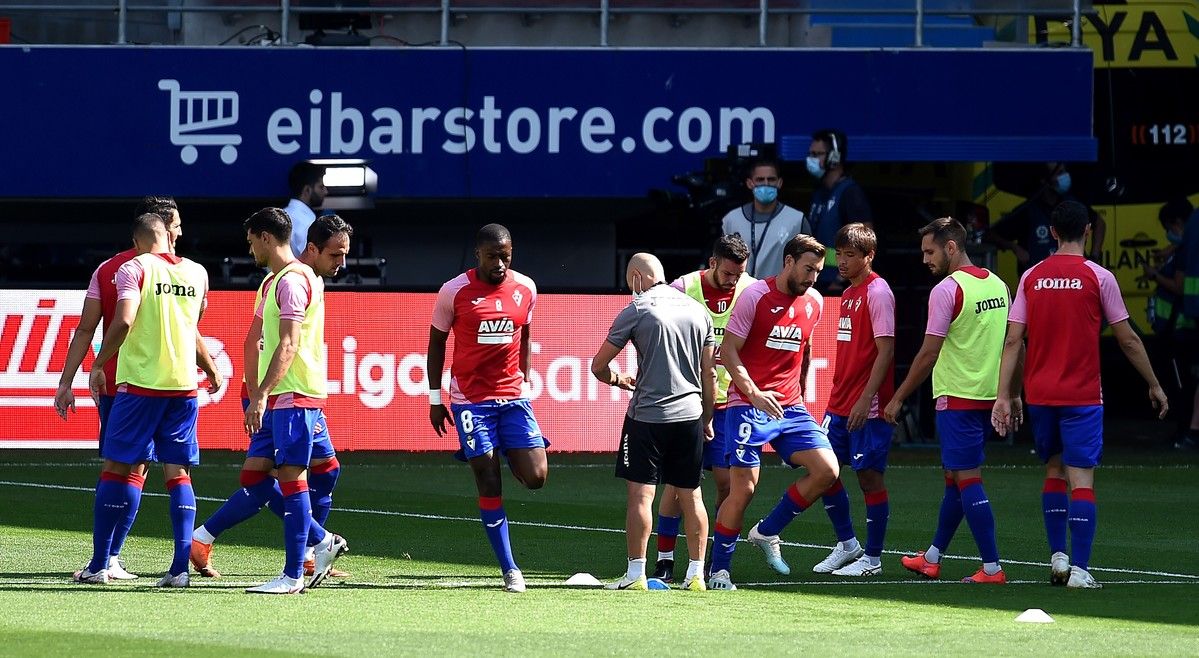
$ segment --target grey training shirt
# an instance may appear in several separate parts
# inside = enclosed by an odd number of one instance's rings
[[[638,364],[637,382],[627,414],[635,420],[648,423],[666,423],[694,420],[702,416],[702,354],[705,346],[714,346],[714,334],[711,320],[703,305],[671,286],[659,283],[638,296],[617,315],[606,341],[621,349],[631,340],[636,348]]]

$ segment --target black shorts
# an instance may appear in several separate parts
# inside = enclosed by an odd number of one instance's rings
[[[659,424],[640,422],[626,416],[617,457],[616,476],[631,482],[654,485],[662,483],[685,489],[693,489],[699,486],[702,474],[703,428],[700,419]]]

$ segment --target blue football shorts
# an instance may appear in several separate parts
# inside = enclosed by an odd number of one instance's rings
[[[840,464],[849,465],[854,471],[871,470],[885,472],[894,427],[880,418],[867,419],[864,426],[853,432],[848,431],[848,417],[826,412],[824,424],[829,442]]]
[[[268,422],[270,414],[266,413],[263,419],[263,426],[251,436],[247,452],[247,458],[252,457],[273,459],[275,455],[275,446],[271,428]],[[312,453],[312,459],[322,459],[334,457],[335,453],[328,430],[327,419],[322,409],[320,415],[314,426]],[[243,412],[248,408],[249,400],[242,398],[242,404]]]
[[[1044,463],[1055,455],[1061,455],[1063,465],[1079,468],[1093,468],[1100,463],[1103,449],[1103,414],[1103,405],[1068,406],[1054,406],[1028,405],[1028,414],[1038,455]]]
[[[785,406],[783,419],[771,419],[766,413],[748,405],[738,405],[728,408],[725,420],[725,435],[726,455],[730,467],[753,468],[760,466],[762,446],[769,444],[785,464],[795,468],[790,456],[798,452],[821,448],[831,450],[831,446],[823,428],[818,424],[803,405]]]
[[[498,448],[503,454],[513,449],[544,448],[548,445],[533,414],[530,401],[524,397],[518,399],[489,401],[476,404],[451,404],[453,421],[459,437],[462,456],[467,460],[484,455]]]
[[[951,471],[976,469],[985,462],[984,448],[985,442],[991,431],[991,410],[980,410],[944,410],[936,412],[936,428],[941,448],[943,468]]]
[[[130,464],[152,461],[158,461],[166,464],[199,465],[199,450],[196,429],[198,414],[198,402],[196,397],[159,397],[120,392],[114,398],[103,430],[102,457],[119,463]]]
[[[702,466],[704,470],[710,471],[714,468],[729,468],[729,464],[727,452],[725,425],[728,408],[715,409],[713,416],[713,426],[714,436],[710,441],[706,441],[703,447]]]

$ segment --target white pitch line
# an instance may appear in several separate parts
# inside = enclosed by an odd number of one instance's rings
[[[365,586],[382,589],[438,589],[501,588],[502,580],[498,578],[482,580],[426,581],[419,579],[394,579],[383,582],[354,580],[328,581],[320,589],[326,591]],[[910,586],[931,586],[970,585],[957,580],[928,580],[924,579],[892,580],[853,579],[833,581],[786,581],[737,583],[738,587],[768,588],[777,587]],[[96,586],[87,586],[75,584],[65,575],[59,578],[41,577],[27,577],[8,579],[0,575],[0,590],[7,586],[48,585],[69,585],[84,591]],[[216,580],[202,579],[197,576],[191,580],[192,589],[236,589],[261,585],[263,580],[232,581],[221,579]],[[1199,580],[1104,580],[1102,585],[1199,585]],[[603,590],[599,587],[576,587],[560,581],[542,581],[529,579],[528,583],[531,589],[549,588],[556,589]],[[152,584],[153,577],[144,577],[138,582],[112,583],[104,589],[157,590]],[[1046,580],[1008,580],[1006,585],[1028,585],[1045,586]],[[347,587],[340,587],[338,583],[344,583]]]
[[[335,507],[336,512],[431,520],[479,523],[480,519],[476,517],[470,517],[356,508]],[[565,524],[509,520],[509,525],[550,529],[620,534],[624,534],[625,530],[617,528],[606,528]],[[1194,574],[1101,567],[1091,567],[1089,571],[1173,578],[1178,578],[1199,581],[1199,575]],[[94,493],[94,488],[75,486],[0,480],[0,486],[8,486]],[[798,548],[830,550],[829,545],[782,541],[781,545]],[[1041,562],[1003,559],[1002,563],[1027,566],[1046,567],[1050,564]],[[944,559],[967,561],[979,561],[979,556],[970,556],[945,554]],[[197,500],[209,502],[225,502],[224,498],[196,496]],[[169,498],[168,494],[153,492],[144,492],[142,496]],[[885,554],[906,556],[915,554],[903,551],[885,550]],[[744,543],[746,539],[738,539]]]

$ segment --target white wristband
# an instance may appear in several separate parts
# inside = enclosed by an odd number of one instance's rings
[[[528,381],[524,381],[521,386],[521,397],[527,399],[532,399],[532,394],[531,387]]]
[[[428,393],[429,403],[431,406],[442,405],[442,399],[441,395],[442,391],[439,389],[434,390],[430,390]]]

